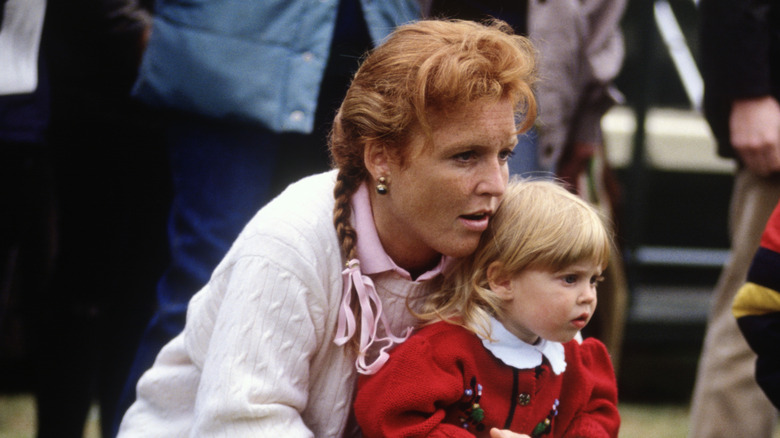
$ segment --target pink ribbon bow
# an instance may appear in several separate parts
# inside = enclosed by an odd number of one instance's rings
[[[385,316],[382,312],[382,303],[376,291],[373,281],[367,276],[362,275],[358,259],[352,259],[347,263],[347,267],[342,273],[344,278],[343,299],[340,307],[335,343],[340,346],[345,344],[354,335],[356,327],[356,321],[350,305],[353,286],[357,294],[361,311],[361,327],[359,351],[356,361],[357,371],[362,374],[374,374],[382,367],[389,357],[387,350],[394,345],[404,342],[411,334],[412,328],[408,327],[403,337],[397,337],[392,334]],[[374,342],[387,342],[385,346],[380,349],[378,357],[370,364],[366,363],[368,351]],[[377,338],[377,331],[381,321],[387,336],[383,338]]]

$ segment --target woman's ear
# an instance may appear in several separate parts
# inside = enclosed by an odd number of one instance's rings
[[[490,289],[492,291],[502,300],[509,301],[515,297],[511,287],[512,276],[504,272],[502,262],[494,261],[488,266],[487,273],[487,278]]]
[[[390,159],[386,147],[380,141],[368,141],[364,149],[364,159],[366,168],[374,180],[378,180],[379,177],[388,177],[390,174]]]

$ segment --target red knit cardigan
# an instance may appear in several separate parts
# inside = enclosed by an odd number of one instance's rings
[[[567,437],[617,437],[620,421],[617,405],[617,387],[613,368],[605,346],[599,341],[590,337],[581,344],[574,340],[564,344],[566,371],[556,376],[547,361],[533,369],[521,370],[508,366],[495,357],[483,346],[480,338],[462,327],[440,322],[423,328],[393,351],[390,359],[376,375],[360,377],[355,405],[355,414],[365,437],[488,437],[490,428],[496,427],[534,436]]]

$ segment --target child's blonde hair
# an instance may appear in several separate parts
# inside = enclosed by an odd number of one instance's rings
[[[487,272],[490,265],[498,261],[498,276],[510,276],[530,267],[542,267],[556,271],[581,261],[594,261],[604,269],[607,265],[613,240],[610,228],[601,214],[584,200],[566,190],[560,183],[551,180],[513,179],[508,185],[502,202],[481,239],[478,248],[472,255],[461,260],[448,275],[441,289],[427,297],[420,311],[414,313],[425,322],[445,320],[462,326],[486,338],[490,338],[489,321],[490,316],[501,316],[501,300],[489,289]]]

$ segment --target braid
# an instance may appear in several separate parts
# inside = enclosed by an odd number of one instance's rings
[[[358,236],[350,220],[352,211],[351,198],[358,188],[364,178],[361,171],[349,172],[347,168],[342,168],[338,171],[334,194],[335,202],[333,216],[334,224],[340,244],[341,250],[347,261],[357,258],[357,252],[356,245]],[[359,323],[354,336],[348,342],[348,349],[345,349],[345,353],[351,351],[357,353],[360,348],[359,338],[362,327]],[[362,312],[358,300],[352,300],[350,306],[356,322],[360,320]]]
[[[351,197],[357,189],[361,181],[350,177],[350,175],[341,168],[338,173],[334,193],[335,203],[333,215],[334,224],[340,244],[342,252],[348,261],[357,257],[356,246],[357,234],[351,223],[350,218],[352,212]]]

